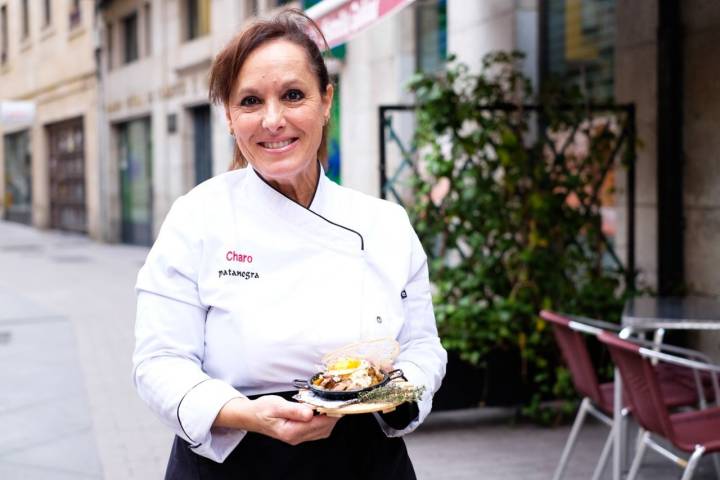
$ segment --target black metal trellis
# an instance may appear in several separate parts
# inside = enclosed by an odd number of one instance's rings
[[[621,151],[626,150],[625,154],[627,174],[626,183],[627,207],[627,249],[626,284],[631,292],[635,290],[635,170],[636,156],[636,113],[634,104],[614,105],[593,104],[580,107],[573,105],[560,105],[552,108],[562,111],[575,111],[581,108],[589,114],[600,113],[611,113],[624,115],[625,120],[622,124],[619,138],[610,158],[609,165],[614,164]],[[404,144],[393,128],[391,112],[411,112],[415,110],[415,105],[380,105],[379,110],[379,161],[380,197],[386,200],[389,192],[398,203],[403,203],[396,188],[398,178],[406,168],[412,168],[415,160],[415,153],[411,146]],[[538,105],[525,105],[502,104],[480,107],[481,110],[506,112],[517,111],[542,114],[545,107]],[[395,143],[399,149],[402,159],[396,170],[389,177],[387,169],[388,147],[389,143]]]

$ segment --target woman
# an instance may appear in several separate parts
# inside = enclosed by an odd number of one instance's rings
[[[134,380],[140,396],[177,435],[165,477],[172,479],[227,478],[314,478],[333,471],[345,478],[416,478],[400,435],[413,431],[430,411],[432,397],[444,374],[446,355],[438,339],[431,303],[425,255],[402,207],[337,186],[325,177],[320,163],[326,158],[326,136],[333,91],[320,50],[306,31],[323,38],[316,25],[299,11],[288,10],[271,20],[256,22],[232,40],[214,61],[210,79],[210,98],[224,105],[230,134],[236,138],[235,168],[202,184],[175,202],[139,275]],[[394,366],[402,369],[410,382],[428,389],[421,400],[387,415],[354,415],[339,419],[314,414],[309,406],[289,401],[293,378],[310,378],[324,354],[348,343],[384,337],[396,338],[402,347]]]

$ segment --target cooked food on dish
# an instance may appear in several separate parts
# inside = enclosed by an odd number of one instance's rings
[[[348,391],[364,389],[380,383],[384,380],[385,374],[366,360],[357,358],[341,358],[326,366],[325,370],[319,374],[315,376],[312,382],[315,387],[330,391]]]

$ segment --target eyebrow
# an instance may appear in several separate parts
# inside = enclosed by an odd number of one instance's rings
[[[258,95],[259,91],[255,88],[251,87],[246,87],[239,89],[236,93],[237,96],[242,97],[249,95]],[[280,87],[281,90],[284,90],[292,86],[298,86],[300,85],[305,86],[301,79],[295,78],[283,82]]]

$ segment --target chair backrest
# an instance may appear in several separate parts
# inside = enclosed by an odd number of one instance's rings
[[[542,310],[540,316],[552,324],[554,336],[566,364],[571,374],[572,381],[579,394],[590,398],[597,406],[602,404],[598,378],[590,357],[585,338],[583,334],[570,328],[570,319],[558,313]]]
[[[607,346],[609,350],[614,363],[619,369],[623,384],[623,396],[632,409],[633,416],[644,429],[662,436],[672,441],[674,437],[674,433],[667,408],[663,400],[656,371],[650,360],[641,355],[639,345],[620,338],[616,335],[608,332],[603,332],[598,335],[599,340]]]

